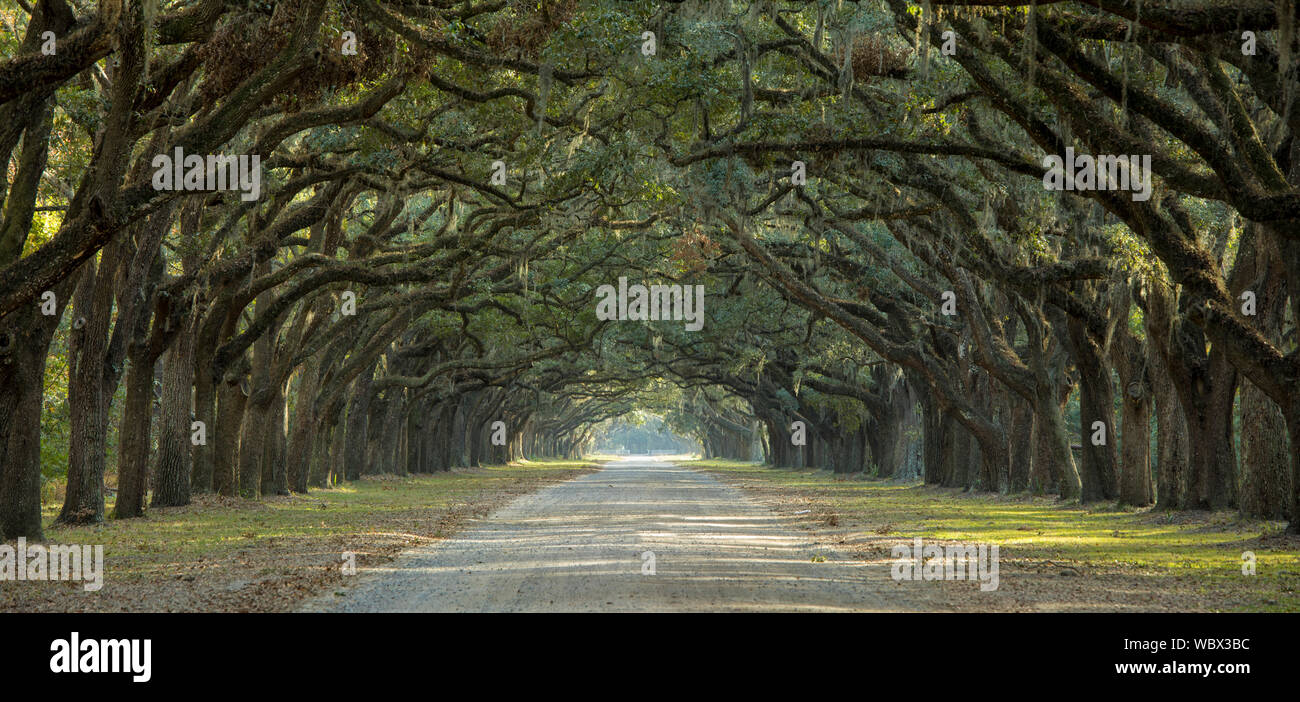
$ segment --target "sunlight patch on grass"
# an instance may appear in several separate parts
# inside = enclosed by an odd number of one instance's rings
[[[1208,586],[1231,593],[1252,604],[1237,608],[1264,611],[1300,611],[1300,550],[1294,540],[1281,536],[1285,523],[1246,519],[1233,512],[1165,513],[1101,504],[1058,503],[1051,497],[981,494],[909,483],[838,476],[827,471],[775,469],[751,463],[720,460],[694,460],[682,464],[742,480],[755,480],[791,491],[856,527],[903,538],[915,537],[1013,546],[1018,558],[1046,560],[1102,570],[1110,568],[1166,577],[1195,577]],[[1257,576],[1242,576],[1243,552],[1255,553]]]
[[[103,597],[60,600],[47,599],[65,596],[32,582],[0,593],[0,610],[23,611],[35,603],[48,610],[112,608],[115,588],[136,586],[144,589],[179,578],[185,583],[215,577],[215,586],[224,593],[223,579],[254,579],[260,574],[330,567],[345,549],[389,553],[422,538],[444,536],[455,531],[467,516],[477,516],[489,505],[554,481],[574,477],[595,467],[588,461],[540,460],[414,476],[372,476],[338,487],[314,489],[307,495],[267,496],[255,501],[205,494],[183,507],[149,509],[141,519],[109,520],[97,525],[68,527],[55,524],[59,504],[44,505],[45,533],[48,543],[104,545],[105,568]],[[133,591],[128,599],[150,610],[146,596]],[[111,498],[105,513],[113,512]]]

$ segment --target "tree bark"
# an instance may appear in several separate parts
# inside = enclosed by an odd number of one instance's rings
[[[1104,351],[1090,337],[1083,320],[1070,316],[1066,324],[1073,358],[1079,374],[1080,406],[1080,432],[1082,448],[1081,493],[1080,498],[1083,503],[1115,499],[1118,495],[1118,471],[1116,445],[1117,435],[1114,417],[1114,401],[1110,370]],[[1101,444],[1093,444],[1094,422],[1101,422]]]
[[[143,515],[147,481],[147,468],[149,464],[150,442],[153,414],[154,364],[147,348],[134,348],[129,354],[129,365],[126,376],[126,395],[119,432],[119,456],[117,494],[113,514],[114,519],[136,518]]]
[[[41,513],[41,487],[42,481],[40,445],[45,365],[50,342],[65,305],[60,302],[55,316],[40,315],[36,304],[16,311],[0,322],[0,538],[8,540],[24,537],[33,541],[43,540]],[[64,300],[72,281],[55,288],[56,300]]]
[[[158,451],[154,488],[151,505],[155,507],[180,506],[190,504],[192,486],[196,482],[192,476],[194,447],[193,439],[191,403],[194,380],[194,338],[189,329],[181,331],[178,338],[164,356]]]
[[[213,480],[214,490],[222,496],[233,497],[238,493],[239,485],[237,472],[241,435],[240,429],[246,403],[248,398],[239,379],[232,378],[222,382],[218,389],[216,425],[209,437],[214,446],[213,457]]]

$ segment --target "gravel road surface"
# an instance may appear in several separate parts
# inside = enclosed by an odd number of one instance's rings
[[[598,471],[526,495],[448,539],[410,550],[380,568],[362,570],[342,596],[333,592],[306,602],[305,611],[376,612],[807,611],[911,611],[901,586],[890,579],[888,562],[860,563],[811,542],[806,533],[790,528],[780,516],[710,476],[654,458],[636,457],[610,463]]]

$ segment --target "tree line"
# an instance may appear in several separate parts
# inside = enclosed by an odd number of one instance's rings
[[[0,70],[0,144],[8,165],[0,227],[0,534],[38,538],[52,413],[67,427],[62,524],[131,517],[208,492],[248,497],[304,491],[373,473],[421,473],[525,457],[581,455],[608,421],[648,407],[710,455],[922,480],[947,486],[1176,509],[1237,509],[1249,516],[1295,521],[1300,495],[1300,367],[1296,336],[1300,266],[1294,101],[1297,52],[1293,3],[882,1],[489,2],[344,0],[13,3],[0,11],[8,30]],[[598,319],[594,291],[621,278],[705,285],[705,326]],[[1149,155],[1152,195],[1144,201],[1121,189],[1045,189],[1044,156],[1065,154]],[[154,157],[182,153],[259,155],[261,186],[252,202],[235,190],[155,188]],[[106,514],[105,475],[117,475],[113,514]],[[808,429],[802,446],[790,441],[795,421]]]

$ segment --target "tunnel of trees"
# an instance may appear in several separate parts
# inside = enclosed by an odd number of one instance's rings
[[[643,409],[707,455],[989,491],[1168,509],[1226,509],[1300,525],[1300,142],[1296,142],[1297,3],[1292,0],[794,0],[0,0],[0,149],[7,166],[0,203],[0,537],[42,538],[42,503],[65,525],[133,517],[210,492],[256,500],[383,473],[407,474],[591,451],[598,428]],[[703,287],[702,325],[598,315],[598,290],[621,282]],[[1047,189],[1047,155],[1149,156],[1150,197],[1115,188]],[[257,193],[185,175],[161,188],[158,155],[257,155]]]

